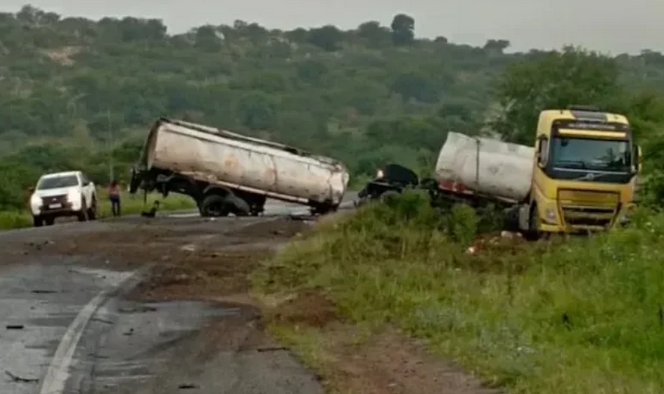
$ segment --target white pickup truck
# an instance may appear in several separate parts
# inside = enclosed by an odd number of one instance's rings
[[[52,225],[57,217],[70,216],[76,216],[79,221],[95,220],[97,215],[97,197],[95,184],[81,171],[72,171],[57,173],[45,174],[40,178],[30,199],[30,208],[33,218],[34,226],[39,227],[44,224]]]

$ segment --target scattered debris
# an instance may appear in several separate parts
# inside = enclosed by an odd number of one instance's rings
[[[153,312],[157,311],[157,308],[150,306],[145,305],[141,305],[141,306],[132,307],[128,308],[119,308],[118,311],[122,313],[138,313]]]
[[[58,292],[54,290],[50,290],[34,289],[36,290],[32,290],[31,293],[38,294],[51,294],[56,293]]]
[[[6,329],[9,330],[20,330],[24,329],[24,325],[6,325]]]
[[[198,385],[189,383],[190,384],[182,384],[177,387],[180,389],[196,389],[200,387]]]
[[[191,244],[180,247],[182,248],[180,249],[182,250],[192,252],[194,252],[196,249],[195,245]]]
[[[128,336],[133,335],[134,331],[134,329],[132,328],[128,331],[123,333],[123,335]]]
[[[290,348],[282,346],[275,346],[271,347],[267,347],[257,348],[256,351],[261,352],[281,351],[286,351],[290,350]]]
[[[92,317],[91,321],[99,322],[109,324],[113,324],[113,322],[112,321],[99,318],[95,318],[97,317],[93,318]]]
[[[25,378],[15,375],[9,371],[5,371],[6,375],[7,375],[11,378],[13,382],[24,383],[34,383],[39,382],[39,379],[31,378]]]

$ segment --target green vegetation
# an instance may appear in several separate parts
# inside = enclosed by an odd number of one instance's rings
[[[282,251],[275,262],[267,264],[256,278],[261,290],[276,294],[292,294],[318,288],[332,297],[345,317],[356,323],[377,326],[395,325],[413,337],[424,339],[430,350],[452,358],[484,378],[488,384],[505,386],[512,393],[564,394],[569,393],[658,393],[664,390],[664,354],[662,301],[664,297],[664,267],[660,253],[664,238],[664,215],[641,212],[634,227],[587,239],[558,240],[534,244],[515,239],[486,240],[474,256],[467,252],[468,243],[453,240],[470,236],[477,220],[461,207],[455,219],[444,218],[431,211],[424,196],[410,194],[381,205],[364,206],[357,214],[322,224],[312,233]],[[309,335],[301,336],[289,335],[280,331],[322,369],[326,362]]]

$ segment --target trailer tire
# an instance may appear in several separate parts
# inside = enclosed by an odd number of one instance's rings
[[[226,197],[225,202],[227,205],[231,205],[233,208],[233,213],[237,216],[249,216],[251,213],[251,209],[248,203],[243,199],[237,196],[231,194]]]
[[[228,216],[229,212],[227,203],[225,197],[217,194],[213,194],[204,198],[200,206],[200,210],[201,216],[206,217],[221,217]]]

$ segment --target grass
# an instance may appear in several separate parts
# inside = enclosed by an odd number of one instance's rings
[[[196,204],[192,199],[186,196],[176,194],[172,194],[165,198],[157,194],[149,194],[147,201],[148,208],[152,206],[153,201],[160,200],[160,211],[170,211],[188,209],[196,209]],[[32,226],[32,217],[28,211],[0,211],[0,230],[8,230],[28,227]],[[141,194],[132,195],[127,193],[122,196],[122,215],[138,214],[144,210],[144,200]],[[98,217],[103,219],[111,216],[111,206],[106,191],[99,191],[98,196],[100,200],[98,208]]]
[[[276,260],[267,265],[253,278],[264,293],[285,294],[316,288],[331,295],[346,318],[357,323],[376,325],[393,325],[414,337],[423,339],[432,352],[451,358],[492,386],[501,386],[511,393],[553,394],[578,393],[664,393],[664,214],[642,214],[632,227],[588,238],[549,241],[533,244],[504,239],[487,242],[476,255],[467,254],[468,240],[477,228],[477,220],[464,209],[458,209],[452,217],[441,217],[430,210],[423,197],[410,194],[387,205],[370,205],[359,210],[357,214],[321,224],[313,233],[296,241],[280,252]],[[307,343],[299,347],[305,351],[313,346]]]

